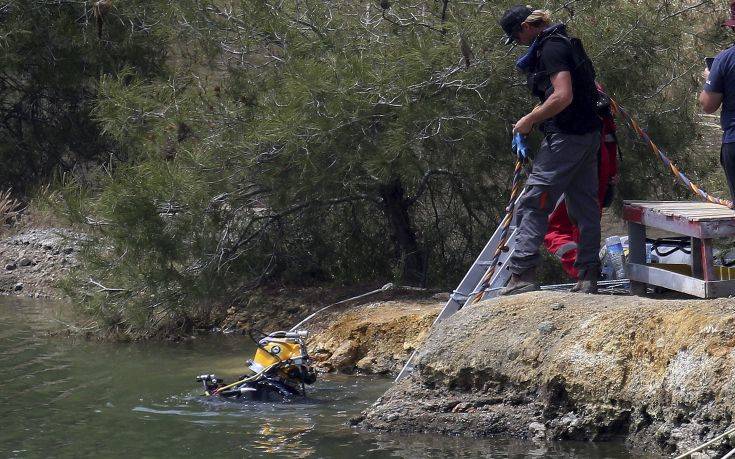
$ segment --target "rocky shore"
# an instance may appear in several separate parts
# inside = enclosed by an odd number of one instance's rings
[[[323,371],[338,371],[344,373],[383,374],[393,376],[397,374],[413,351],[422,345],[436,316],[444,305],[433,299],[416,300],[378,301],[353,307],[347,310],[328,314],[311,327],[315,332],[308,343],[310,352],[318,363],[317,368]]]
[[[433,296],[435,292],[397,287],[361,300],[334,307],[315,317],[306,328],[311,332],[308,345],[320,371],[329,372],[394,375],[401,369],[407,358],[424,339],[445,298]],[[32,227],[18,230],[15,234],[0,238],[0,295],[10,295],[56,299],[63,296],[57,285],[62,278],[78,265],[78,255],[86,236],[82,233],[59,227]],[[244,301],[224,309],[224,315],[214,319],[214,332],[246,333],[250,330],[270,332],[288,328],[327,304],[372,290],[376,286],[353,286],[340,288],[315,287],[311,288],[264,288],[250,293]]]
[[[77,257],[81,242],[84,238],[83,234],[61,228],[37,228],[27,230],[0,240],[0,294],[25,296],[39,298],[58,298],[60,293],[55,286],[59,279],[71,269],[77,265]]]
[[[661,300],[624,296],[594,296],[566,293],[537,292],[485,302],[462,310],[433,330],[421,349],[416,372],[396,385],[353,423],[365,428],[384,431],[423,432],[478,436],[501,434],[548,440],[564,439],[601,441],[623,437],[632,448],[664,454],[680,453],[725,431],[732,423],[735,406],[735,301],[730,299],[708,300]],[[725,441],[699,457],[717,457],[733,447]]]
[[[397,375],[410,354],[423,343],[434,320],[446,300],[445,295],[396,287],[358,301],[336,306],[317,315],[304,326],[311,333],[307,343],[310,355],[317,361],[317,369],[324,372]],[[364,287],[360,289],[340,290],[316,288],[296,290],[290,289],[281,289],[277,291],[262,291],[252,295],[248,303],[239,307],[233,306],[219,328],[225,331],[246,333],[252,329],[267,332],[288,329],[317,310],[335,301],[369,291],[375,287]]]
[[[420,349],[416,372],[396,385],[352,423],[363,428],[381,431],[422,432],[469,436],[506,435],[535,439],[540,442],[552,440],[604,441],[623,438],[634,450],[662,454],[681,453],[727,430],[733,421],[735,401],[735,300],[658,299],[633,297],[540,292],[493,300],[464,309],[428,332],[447,296],[432,292],[395,288],[356,302],[333,307],[308,322],[310,352],[321,371],[395,376],[414,349]],[[56,281],[75,266],[84,235],[59,228],[35,228],[0,240],[0,289],[1,293],[39,297],[59,297]],[[246,303],[230,306],[218,329],[229,332],[286,329],[326,304],[376,288],[368,286],[338,290],[325,288],[264,290],[250,294]],[[733,446],[726,439],[697,457],[719,457]]]

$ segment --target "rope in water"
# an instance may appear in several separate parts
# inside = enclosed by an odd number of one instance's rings
[[[709,194],[696,184],[691,181],[669,158],[663,150],[655,144],[645,131],[631,115],[621,106],[616,101],[610,97],[611,107],[614,113],[619,113],[625,120],[628,124],[649,147],[652,153],[656,156],[668,167],[675,177],[695,194],[702,199],[709,202],[729,207],[733,206],[732,201],[718,198]]]
[[[471,304],[474,304],[482,299],[487,288],[488,288],[497,267],[501,253],[505,250],[510,231],[509,230],[515,210],[516,201],[522,190],[522,182],[521,177],[525,160],[519,157],[516,162],[512,183],[511,194],[508,206],[506,208],[506,213],[504,218],[501,223],[502,227],[501,237],[492,259],[489,267],[475,291],[470,294],[471,298]]]

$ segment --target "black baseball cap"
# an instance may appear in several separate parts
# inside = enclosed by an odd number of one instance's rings
[[[507,10],[499,21],[499,23],[506,35],[505,44],[509,44],[516,40],[513,36],[515,34],[520,26],[533,11],[530,7],[522,5],[516,5]]]

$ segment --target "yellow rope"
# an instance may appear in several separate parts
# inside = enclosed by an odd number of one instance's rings
[[[621,114],[638,136],[647,143],[652,153],[660,159],[664,164],[669,166],[669,168],[679,181],[689,188],[695,194],[701,199],[713,203],[733,208],[733,204],[731,201],[715,197],[710,195],[699,186],[691,181],[664,153],[643,130],[635,119],[613,99],[609,97],[611,104],[611,108],[613,115]]]
[[[217,389],[213,393],[214,396],[228,389],[237,385],[252,381],[266,373],[276,366],[282,363],[284,361],[279,361],[262,370],[254,375],[232,383]]]

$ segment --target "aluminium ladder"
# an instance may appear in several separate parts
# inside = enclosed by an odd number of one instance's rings
[[[442,310],[433,323],[432,328],[439,322],[444,320],[466,306],[472,304],[474,294],[483,293],[479,300],[497,297],[502,289],[509,281],[511,273],[505,266],[506,262],[515,251],[515,237],[517,229],[516,222],[516,213],[514,212],[508,232],[506,247],[501,253],[495,271],[489,281],[487,287],[480,292],[482,280],[487,272],[492,268],[492,259],[501,241],[503,229],[502,224],[498,227],[458,286],[453,292]],[[399,381],[410,374],[414,367],[414,360],[419,350],[414,350],[395,381]],[[525,192],[525,187],[515,200],[516,207]],[[557,203],[564,201],[562,196]]]

